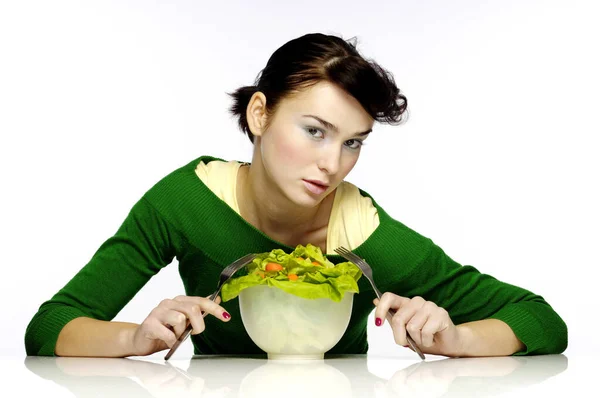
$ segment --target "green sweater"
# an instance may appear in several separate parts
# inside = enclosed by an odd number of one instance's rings
[[[110,321],[157,272],[177,258],[186,294],[190,296],[208,296],[214,291],[220,272],[226,265],[245,254],[267,252],[278,248],[290,252],[294,249],[275,241],[247,222],[209,189],[195,174],[195,167],[201,161],[222,160],[212,157],[200,157],[162,178],[137,201],[116,233],[102,244],[87,264],[56,294],[41,305],[25,331],[25,347],[28,355],[53,355],[59,332],[71,320],[78,317],[88,317]],[[502,282],[470,266],[457,263],[432,241],[392,218],[373,200],[380,219],[379,225],[367,240],[353,251],[369,262],[373,269],[375,282],[382,291],[389,291],[407,297],[421,296],[446,309],[455,324],[490,318],[498,319],[507,323],[527,348],[517,355],[561,353],[567,348],[567,327],[561,318],[542,297],[522,288]],[[232,317],[227,324],[210,316],[205,318],[206,331],[191,337],[195,354],[262,354],[261,350],[251,341],[242,325],[237,298],[223,304]],[[329,353],[367,353],[367,319],[373,308],[374,292],[364,277],[359,280],[360,293],[355,295],[350,323],[343,337]],[[336,255],[327,255],[334,264],[346,260]],[[157,297],[157,304],[164,297]],[[361,195],[370,197],[365,191]]]

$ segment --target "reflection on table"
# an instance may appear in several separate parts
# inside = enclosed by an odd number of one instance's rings
[[[271,397],[388,397],[469,397],[491,396],[528,388],[566,370],[568,365],[567,357],[562,355],[519,357],[463,358],[443,358],[424,362],[391,357],[376,357],[364,355],[328,356],[322,361],[271,361],[264,357],[196,356],[187,360],[172,359],[168,362],[143,358],[96,358],[26,357],[25,362],[26,368],[40,377],[54,382],[68,389],[77,397],[103,396],[120,397]]]

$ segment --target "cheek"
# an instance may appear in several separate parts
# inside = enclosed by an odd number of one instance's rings
[[[281,161],[281,167],[285,169],[294,167],[287,167],[290,166],[300,164],[305,162],[310,159],[312,151],[304,144],[301,136],[291,131],[278,131],[273,134],[272,137],[270,148],[272,155]]]
[[[354,167],[358,160],[358,155],[352,155],[347,158],[347,159],[343,161],[341,169],[344,176],[345,177]]]

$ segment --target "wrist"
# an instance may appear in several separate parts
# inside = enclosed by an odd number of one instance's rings
[[[118,343],[119,341],[120,352],[124,353],[123,357],[124,356],[137,356],[138,354],[136,351],[134,342],[135,340],[135,334],[139,325],[131,323],[122,323],[122,328],[119,334]]]
[[[471,355],[470,349],[473,345],[474,339],[474,331],[468,325],[464,324],[462,325],[457,325],[456,328],[457,328],[458,342],[456,349],[452,356],[459,357],[466,357]]]

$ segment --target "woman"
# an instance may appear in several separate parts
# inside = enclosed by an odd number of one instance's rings
[[[407,332],[425,353],[453,356],[479,356],[559,353],[567,349],[567,326],[543,298],[524,289],[510,285],[451,260],[435,243],[390,217],[368,194],[344,180],[358,160],[362,145],[376,121],[395,124],[404,120],[407,102],[389,73],[360,55],[353,44],[334,36],[309,34],[286,43],[273,54],[254,85],[237,89],[231,111],[239,117],[239,125],[255,145],[251,164],[204,156],[192,161],[160,180],[136,203],[116,234],[108,239],[74,278],[40,307],[27,328],[25,339],[27,355],[120,357],[146,355],[171,347],[189,322],[193,327],[192,338],[195,354],[244,354],[261,353],[243,329],[236,303],[224,307],[208,300],[222,267],[249,252],[260,253],[279,248],[291,252],[296,245],[314,244],[334,259],[334,247],[345,246],[370,262],[384,296],[379,302],[365,284],[354,298],[353,313],[346,333],[330,353],[367,353],[366,321],[375,304],[376,325],[381,326],[390,307],[398,311],[390,321],[396,344],[407,345]],[[140,324],[110,321],[145,283],[176,257],[187,295],[161,301]],[[202,318],[203,310],[213,316]]]

